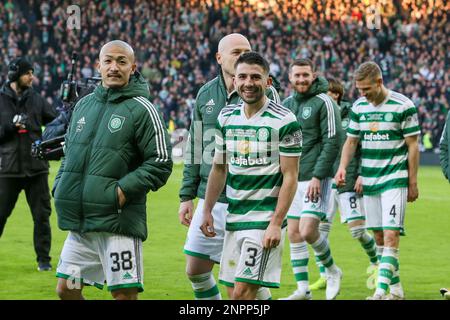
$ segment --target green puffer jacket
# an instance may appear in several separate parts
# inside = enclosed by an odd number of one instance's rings
[[[318,77],[313,82],[308,92],[302,94],[297,92],[285,99],[282,104],[293,112],[296,116],[302,128],[303,140],[302,154],[300,159],[299,176],[299,181],[307,181],[315,177],[321,180],[328,177],[333,177],[333,167],[340,149],[340,139],[343,134],[342,130],[338,130],[341,126],[341,121],[338,107],[334,101],[326,94],[328,90],[328,83],[326,79],[322,77]]]
[[[235,90],[228,95],[223,76],[221,74],[201,87],[197,95],[193,113],[193,118],[190,129],[189,138],[187,145],[182,185],[179,194],[180,200],[185,201],[193,199],[197,197],[204,199],[206,190],[207,181],[212,167],[212,163],[215,147],[215,128],[218,117],[222,108],[229,104],[237,104],[240,99],[238,94]],[[281,102],[277,91],[278,81],[272,77],[273,81],[273,85],[266,91],[266,96],[278,103]],[[227,202],[224,190],[217,201],[224,203]]]
[[[58,224],[61,229],[79,232],[107,232],[140,238],[144,241],[147,237],[146,208],[146,195],[150,190],[155,191],[165,184],[172,171],[171,149],[169,137],[163,121],[156,110],[147,99],[149,93],[147,84],[141,76],[132,76],[128,85],[119,89],[109,89],[100,85],[93,93],[81,99],[75,107],[65,139],[65,157],[55,180],[54,189],[55,205],[58,217]],[[126,204],[120,209],[116,190],[119,185],[126,197]]]
[[[350,162],[346,170],[346,181],[345,185],[337,188],[338,193],[353,192],[356,180],[360,174],[361,150],[361,144],[359,144],[356,150],[353,158]],[[351,102],[345,101],[341,101],[341,104],[339,105],[341,118],[341,122],[342,126],[340,138],[340,151],[335,163],[333,172],[336,173],[339,166],[343,146],[346,140],[346,131],[349,125],[350,121],[350,114],[352,106]]]

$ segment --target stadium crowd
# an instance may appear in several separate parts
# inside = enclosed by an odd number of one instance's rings
[[[357,65],[366,60],[374,60],[381,66],[387,87],[400,92],[411,98],[418,108],[423,135],[427,140],[425,148],[437,148],[450,102],[450,50],[449,46],[450,26],[448,20],[449,2],[442,0],[410,0],[398,1],[386,0],[375,6],[378,1],[364,0],[295,0],[289,1],[223,0],[219,1],[189,0],[124,1],[120,0],[79,1],[81,29],[67,29],[69,1],[6,0],[0,3],[0,59],[1,75],[5,75],[8,63],[14,56],[27,55],[34,63],[35,87],[53,103],[58,104],[58,88],[68,73],[71,52],[76,51],[81,54],[78,77],[89,77],[96,74],[95,66],[99,47],[108,40],[121,39],[134,46],[140,72],[149,80],[153,103],[160,108],[170,129],[188,127],[196,94],[201,85],[216,76],[219,71],[215,62],[215,54],[219,39],[227,33],[238,32],[248,36],[255,51],[261,52],[271,63],[271,74],[281,81],[282,97],[289,96],[291,89],[287,75],[289,63],[296,57],[307,57],[314,60],[322,74],[335,76],[345,82],[347,100],[355,100],[358,95],[351,80]],[[0,84],[6,79],[0,77]]]

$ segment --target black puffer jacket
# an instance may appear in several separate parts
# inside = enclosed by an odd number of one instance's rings
[[[40,160],[31,157],[31,143],[41,138],[42,133],[41,127],[51,121],[57,116],[57,112],[48,102],[32,89],[27,89],[19,98],[11,88],[9,83],[5,83],[0,90],[0,177],[27,177],[48,172],[48,161]],[[26,126],[26,132],[19,133],[17,129],[13,124],[13,119],[16,114],[26,114],[28,118]]]

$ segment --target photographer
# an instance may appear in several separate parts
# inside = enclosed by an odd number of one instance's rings
[[[49,220],[51,212],[50,198],[48,182],[48,161],[32,158],[30,152],[32,142],[41,138],[41,127],[54,119],[57,114],[53,107],[48,102],[32,89],[33,75],[33,68],[30,62],[24,58],[17,58],[8,65],[8,81],[0,88],[0,236],[2,235],[6,222],[13,209],[21,191],[25,190],[26,198],[32,213],[34,224],[34,247],[37,255],[38,271],[45,271],[51,270],[50,258],[49,254],[51,245],[51,230]]]

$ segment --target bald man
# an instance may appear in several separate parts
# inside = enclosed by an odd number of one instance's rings
[[[241,100],[233,85],[233,79],[235,72],[234,65],[241,54],[252,50],[247,38],[240,34],[234,33],[221,38],[215,58],[220,67],[218,76],[201,87],[197,95],[190,131],[182,184],[179,194],[180,200],[179,219],[182,224],[189,227],[184,250],[186,257],[186,273],[192,285],[195,298],[208,300],[221,299],[221,295],[215,281],[212,271],[215,263],[219,263],[221,258],[225,229],[225,218],[227,207],[225,192],[222,193],[212,212],[214,218],[216,237],[208,238],[199,230],[203,220],[203,209],[207,180],[211,169],[215,143],[215,126],[221,109],[229,104],[238,104]],[[280,103],[280,98],[275,88],[271,86],[266,90],[266,95],[277,103]],[[257,295],[257,299],[270,299],[270,291],[266,288],[262,288]],[[222,283],[228,287],[229,297],[233,289],[231,283]],[[199,198],[195,213],[193,199]]]
[[[57,294],[62,299],[83,299],[82,292],[84,285],[92,285],[102,289],[105,282],[113,297],[119,300],[137,299],[139,292],[143,291],[143,266],[142,243],[147,237],[146,210],[146,198],[149,191],[156,191],[165,184],[172,170],[170,141],[164,124],[157,111],[148,99],[149,95],[147,83],[136,70],[134,52],[130,45],[116,39],[104,45],[100,51],[98,67],[103,82],[92,93],[82,98],[75,107],[65,139],[65,156],[55,180],[53,192],[60,229],[69,231],[61,253],[57,271]]]

